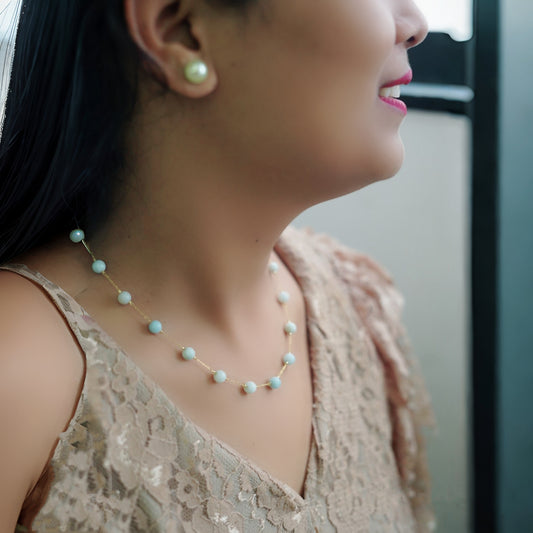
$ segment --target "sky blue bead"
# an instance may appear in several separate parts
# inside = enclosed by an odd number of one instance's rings
[[[286,291],[281,291],[278,295],[278,302],[281,304],[285,304],[289,302],[290,298],[290,294]]]
[[[163,328],[161,322],[157,320],[151,321],[148,327],[149,331],[153,334],[157,334],[161,332]]]
[[[270,388],[273,389],[278,389],[280,388],[282,383],[280,378],[276,376],[277,377],[272,377],[269,381]]]
[[[83,240],[85,239],[85,235],[83,231],[80,229],[75,229],[77,230],[73,230],[70,234],[70,240],[74,243],[79,243]]]
[[[243,387],[244,391],[248,394],[252,394],[256,392],[257,388],[257,385],[252,381],[248,381]]]
[[[289,352],[283,357],[283,363],[289,365],[293,365],[295,362],[296,360],[295,355]]]
[[[227,376],[225,372],[221,370],[219,370],[215,372],[213,376],[215,382],[218,383],[222,383],[226,382],[227,378]]]
[[[118,295],[117,299],[120,304],[123,305],[127,305],[132,301],[132,297],[130,293],[126,291],[121,291]]]
[[[194,349],[190,347],[188,347],[183,350],[182,351],[182,356],[184,360],[188,361],[192,360],[196,357],[196,353]]]
[[[97,260],[93,262],[92,267],[93,272],[97,274],[101,274],[106,271],[106,263],[101,260]]]
[[[273,261],[269,263],[269,272],[273,274],[277,273],[279,270],[279,265],[275,262]]]
[[[285,332],[290,335],[295,334],[297,330],[297,325],[290,321],[288,322],[287,322],[284,328]]]

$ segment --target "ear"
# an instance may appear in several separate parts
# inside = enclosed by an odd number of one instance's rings
[[[124,0],[125,17],[131,37],[148,59],[159,76],[163,77],[167,86],[176,92],[190,98],[200,98],[206,96],[215,90],[218,82],[214,67],[207,54],[207,44],[206,29],[200,17],[193,15],[194,0]],[[192,60],[201,60],[208,66],[208,78],[200,85],[191,84],[184,75],[185,66]]]

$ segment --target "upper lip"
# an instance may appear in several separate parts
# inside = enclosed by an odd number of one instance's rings
[[[412,81],[413,77],[413,73],[411,69],[409,69],[407,73],[402,76],[401,78],[386,83],[380,88],[387,88],[396,86],[401,85],[406,85],[410,83]]]

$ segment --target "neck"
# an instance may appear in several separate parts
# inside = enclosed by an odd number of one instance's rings
[[[261,205],[272,206],[271,202],[261,202],[227,190],[218,189],[215,194],[210,194],[202,187],[189,187],[185,195],[176,191],[176,180],[168,179],[151,180],[150,187],[130,191],[103,231],[94,237],[91,244],[95,254],[105,260],[116,277],[156,303],[158,311],[164,313],[178,302],[214,321],[227,320],[237,308],[243,309],[256,305],[258,300],[271,293],[271,286],[267,273],[267,265],[272,256],[272,250],[279,236],[292,217],[279,211],[261,209]],[[201,178],[197,181],[209,184],[210,180]]]
[[[128,159],[135,172],[124,177],[125,186],[117,208],[102,231],[91,239],[95,254],[107,260],[118,277],[147,294],[164,313],[165,306],[176,306],[176,298],[196,308],[203,314],[209,313],[215,317],[229,316],[232,306],[240,305],[241,309],[253,304],[270,289],[267,267],[275,243],[286,226],[304,206],[295,206],[295,195],[287,194],[287,201],[282,201],[283,179],[281,173],[254,160],[256,150],[248,150],[242,155],[224,144],[223,140],[211,138],[213,128],[195,128],[180,132],[176,127],[176,119],[166,112],[157,115],[171,117],[157,127],[141,117],[131,131],[136,132],[128,140]],[[182,123],[202,124],[202,118],[193,116]]]
[[[200,211],[194,208],[202,202],[193,202],[190,209],[175,206],[171,212],[145,210],[140,215],[133,210],[115,217],[105,230],[94,238],[92,245],[97,256],[101,256],[111,265],[116,265],[117,275],[145,285],[149,282],[149,287],[154,299],[170,291],[189,294],[192,299],[203,302],[212,309],[227,300],[250,290],[265,278],[267,265],[275,243],[288,220],[269,224],[257,213],[244,216],[242,204],[207,207],[205,203]],[[226,214],[240,210],[239,217]]]

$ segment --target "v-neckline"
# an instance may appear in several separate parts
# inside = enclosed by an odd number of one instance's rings
[[[311,437],[305,469],[303,488],[303,494],[301,494],[286,482],[276,477],[260,466],[253,460],[244,455],[222,439],[200,426],[184,413],[155,380],[138,366],[123,347],[69,294],[59,286],[40,273],[35,271],[24,265],[5,265],[3,269],[8,270],[14,269],[15,273],[25,272],[47,292],[66,319],[82,348],[88,339],[79,333],[76,322],[68,316],[60,301],[52,297],[51,289],[68,302],[74,302],[81,312],[84,320],[90,321],[91,327],[97,330],[105,339],[106,344],[114,349],[120,358],[136,372],[140,380],[162,399],[171,414],[173,419],[183,421],[201,436],[204,440],[213,442],[223,450],[243,463],[261,479],[267,478],[282,491],[289,499],[297,502],[301,506],[307,505],[311,479],[309,475],[314,456],[320,452],[317,418],[317,413],[321,403],[318,393],[323,388],[319,382],[319,378],[322,374],[317,368],[316,348],[318,339],[314,338],[313,331],[309,326],[309,315],[312,299],[303,286],[295,266],[290,264],[277,245],[276,250],[281,260],[294,277],[301,289],[305,304],[306,328],[308,343],[309,363],[311,372],[312,394]],[[73,429],[82,413],[83,399],[88,397],[87,362],[88,350],[83,349],[86,366],[86,372],[76,408],[74,413],[51,455],[55,458],[62,439],[64,440]],[[48,284],[47,288],[42,282]]]
[[[309,472],[313,455],[318,450],[315,419],[318,402],[314,399],[312,408],[311,429],[311,436],[305,470],[303,495],[299,494],[292,486],[268,472],[254,461],[237,450],[225,441],[201,426],[184,413],[176,403],[172,401],[164,389],[149,375],[144,372],[135,362],[101,326],[93,320],[90,315],[86,314],[93,324],[105,337],[109,345],[116,350],[118,356],[138,374],[140,380],[162,399],[174,419],[178,419],[188,425],[206,441],[211,441],[227,453],[233,456],[246,465],[257,474],[259,478],[267,477],[285,493],[290,499],[295,500],[302,504],[306,504],[308,500],[307,495],[309,491]],[[316,388],[315,383],[315,377],[313,372],[313,399]]]

